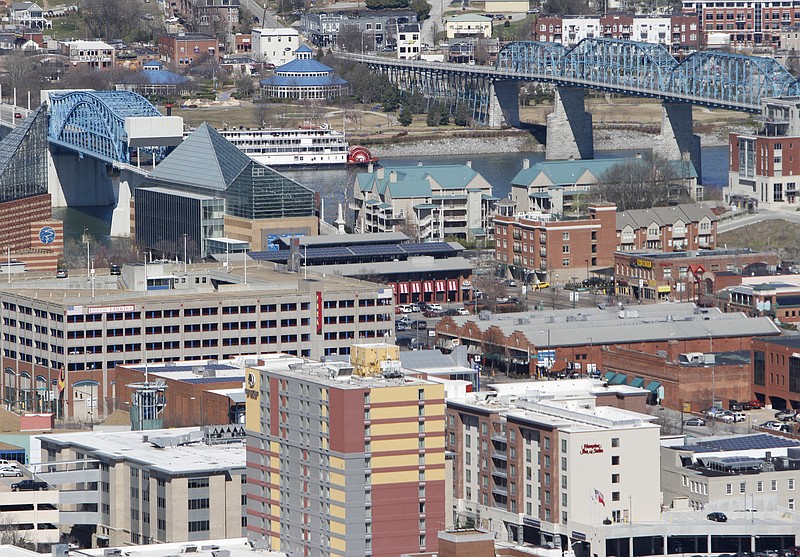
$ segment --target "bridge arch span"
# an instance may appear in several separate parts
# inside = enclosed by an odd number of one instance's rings
[[[51,93],[50,98],[50,118],[48,134],[50,142],[74,151],[111,163],[130,163],[130,156],[124,124],[127,117],[142,116],[161,116],[157,109],[141,95],[126,91],[71,91],[64,93]]]

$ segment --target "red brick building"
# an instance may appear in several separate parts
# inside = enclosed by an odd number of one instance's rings
[[[714,346],[714,363],[702,361],[691,362],[681,356],[681,342],[668,342],[664,350],[652,353],[616,346],[603,347],[600,354],[602,370],[624,375],[626,384],[642,387],[655,381],[662,388],[664,396],[660,399],[660,405],[680,411],[683,403],[690,403],[693,412],[700,411],[712,405],[712,398],[722,402],[726,408],[728,400],[750,400],[752,396],[752,368],[750,350],[746,348],[730,352],[721,352]],[[709,339],[704,339],[705,346],[699,351],[711,355]],[[608,376],[610,383],[624,380]],[[739,346],[747,346],[745,340]]]
[[[63,222],[52,219],[50,194],[43,194],[0,203],[0,246],[9,247],[11,258],[22,261],[28,271],[55,271],[59,257],[63,250]],[[5,251],[0,256],[0,264],[7,262],[3,257],[9,253]]]
[[[700,301],[703,296],[713,294],[724,288],[741,283],[743,271],[751,265],[761,264],[774,267],[778,262],[778,254],[773,252],[753,252],[746,249],[740,250],[710,250],[664,253],[642,252],[615,252],[614,257],[614,269],[616,293],[621,296],[625,296],[645,302],[659,302],[677,300],[684,301]]]
[[[162,380],[166,386],[165,396],[166,402],[163,413],[164,427],[179,427],[236,423],[244,411],[244,386],[245,372],[243,367],[238,366],[232,361],[213,362],[192,361],[188,362],[177,362],[173,365],[155,364],[148,364],[148,377],[150,382]],[[143,382],[145,378],[143,365],[116,366],[114,370],[116,387],[114,391],[116,408],[128,409],[134,389],[129,385]]]
[[[752,379],[754,396],[760,401],[777,409],[783,409],[787,408],[800,409],[800,337],[791,336],[774,338],[754,338],[752,342],[753,358],[753,374]]]
[[[752,337],[778,336],[781,331],[769,317],[746,318],[741,314],[726,314],[715,308],[699,308],[692,304],[672,303],[616,308],[580,308],[573,310],[509,314],[484,320],[474,316],[444,317],[436,327],[437,343],[443,345],[456,339],[458,344],[468,346],[468,353],[485,368],[531,375],[568,372],[584,373],[588,370],[602,369],[604,347],[612,347],[650,354],[677,354],[695,352],[724,352],[750,350]]]
[[[542,215],[535,220],[523,214],[495,217],[495,257],[497,261],[508,264],[515,276],[521,278],[534,273],[542,280],[553,281],[559,275],[564,283],[574,276],[588,278],[591,268],[611,266],[615,244],[616,205],[608,204],[594,204],[589,207],[589,215],[584,218],[558,218],[552,215]]]
[[[725,202],[744,207],[794,204],[798,203],[798,185],[800,181],[800,101],[795,97],[767,98],[762,103],[762,112],[760,120],[764,125],[757,133],[748,135],[732,133],[729,137],[729,175],[728,186],[724,191]]]
[[[200,33],[185,32],[174,34],[162,34],[158,36],[158,47],[161,61],[168,65],[173,69],[185,67],[198,62],[206,58],[220,58],[220,46],[216,38]]]
[[[779,48],[781,28],[800,24],[800,8],[796,1],[774,2],[767,0],[755,0],[747,2],[720,2],[712,0],[682,0],[682,10],[684,14],[700,17],[704,42],[710,44],[711,35],[724,36],[731,46],[744,47],[762,47]]]

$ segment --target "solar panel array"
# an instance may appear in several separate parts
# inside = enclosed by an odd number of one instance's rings
[[[755,435],[737,436],[728,438],[711,440],[698,442],[693,445],[687,445],[682,448],[691,450],[697,453],[725,451],[738,451],[793,447],[800,446],[800,442],[782,437],[768,434],[753,434]]]
[[[300,250],[301,257],[316,264],[323,263],[340,263],[348,261],[359,262],[399,259],[404,260],[411,256],[422,255],[429,255],[445,257],[452,257],[458,255],[458,251],[447,242],[434,242],[432,243],[389,244],[374,245],[370,244],[347,246],[324,247]],[[289,259],[290,250],[275,251],[250,252],[250,258],[260,261],[285,262]]]

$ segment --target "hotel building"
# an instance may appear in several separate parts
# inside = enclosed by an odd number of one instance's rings
[[[418,379],[402,378],[397,361],[384,361],[382,376],[354,376],[352,366],[339,362],[307,363],[288,366],[281,362],[263,361],[247,371],[247,451],[248,465],[247,528],[250,541],[267,544],[271,549],[324,557],[352,555],[383,557],[437,551],[437,532],[445,527],[444,385]],[[396,357],[396,346],[367,345],[360,348]],[[363,363],[354,373],[365,373],[369,362],[375,365],[375,357],[354,354],[354,361]]]

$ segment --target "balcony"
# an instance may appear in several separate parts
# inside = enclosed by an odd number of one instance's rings
[[[491,436],[491,440],[495,442],[506,444],[507,442],[506,435],[496,433]]]
[[[496,485],[492,487],[492,491],[493,495],[497,495],[499,496],[506,497],[508,496],[508,492],[506,487],[504,486],[498,486]]]
[[[507,474],[507,470],[503,469],[494,468],[492,472],[493,476],[505,479],[507,479],[508,475]]]
[[[492,453],[491,455],[493,459],[495,459],[503,461],[507,461],[507,452],[504,450],[494,449],[493,447]]]

